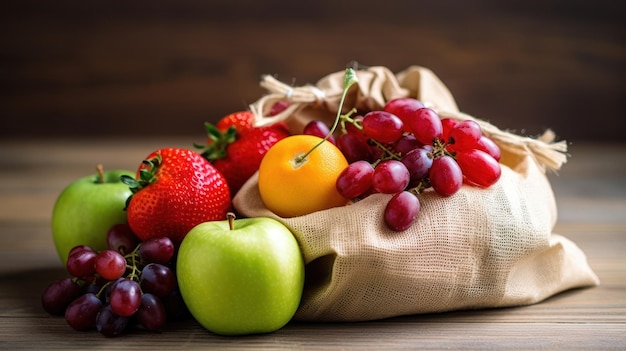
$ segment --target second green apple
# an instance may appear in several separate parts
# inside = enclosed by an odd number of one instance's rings
[[[187,234],[179,249],[177,261],[177,276],[181,294],[190,312],[200,324],[210,331],[222,335],[240,335],[266,333],[278,330],[289,322],[298,308],[302,294],[304,282],[304,263],[298,243],[288,228],[278,221],[268,218],[248,218],[233,220],[229,220],[208,222],[198,225]]]

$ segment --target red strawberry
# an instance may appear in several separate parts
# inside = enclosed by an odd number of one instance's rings
[[[282,139],[290,135],[284,122],[262,127],[255,127],[238,131],[233,125],[224,131],[209,123],[205,125],[209,138],[206,146],[197,145],[195,146],[202,149],[202,156],[211,162],[224,176],[228,183],[233,197],[244,183],[258,170],[261,160],[269,148]]]
[[[252,112],[248,111],[240,111],[228,115],[220,119],[216,125],[217,129],[224,132],[224,131],[228,130],[231,126],[235,126],[236,131],[240,133],[246,130],[253,128],[254,116]]]
[[[134,233],[142,240],[167,236],[178,245],[191,228],[198,224],[208,221],[225,219],[227,213],[231,208],[230,191],[225,179],[206,159],[196,152],[179,148],[164,148],[151,153],[138,168],[136,178],[126,177],[122,180],[130,187],[133,194],[127,202],[127,215],[129,224]]]

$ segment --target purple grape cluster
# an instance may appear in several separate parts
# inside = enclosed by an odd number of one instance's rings
[[[168,321],[183,319],[189,315],[178,289],[174,261],[175,263],[176,248],[171,240],[166,237],[152,239],[141,242],[134,234],[127,224],[118,224],[109,229],[107,236],[108,249],[97,252],[85,245],[76,246],[69,252],[66,267],[70,277],[62,278],[50,284],[42,293],[41,300],[44,310],[52,315],[62,315],[71,328],[81,331],[95,329],[104,336],[111,337],[121,334],[133,327],[139,327],[147,330],[158,331],[162,330]]]

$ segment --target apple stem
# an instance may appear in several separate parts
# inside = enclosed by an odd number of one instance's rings
[[[236,215],[232,212],[228,212],[227,214],[227,218],[230,230],[234,230],[234,221],[236,217]]]
[[[102,164],[98,164],[96,167],[97,172],[98,176],[98,183],[105,183],[104,176],[104,171],[103,166]]]

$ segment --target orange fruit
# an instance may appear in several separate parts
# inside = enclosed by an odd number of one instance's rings
[[[297,162],[298,157],[301,157],[323,140],[317,136],[307,135],[293,135],[283,139],[270,148],[262,160],[259,169],[258,186],[261,197],[266,207],[273,212],[282,217],[295,217],[330,208],[346,205],[348,201],[336,190],[336,182],[339,175],[348,165],[346,158],[336,146],[326,140],[311,152],[302,162]]]

